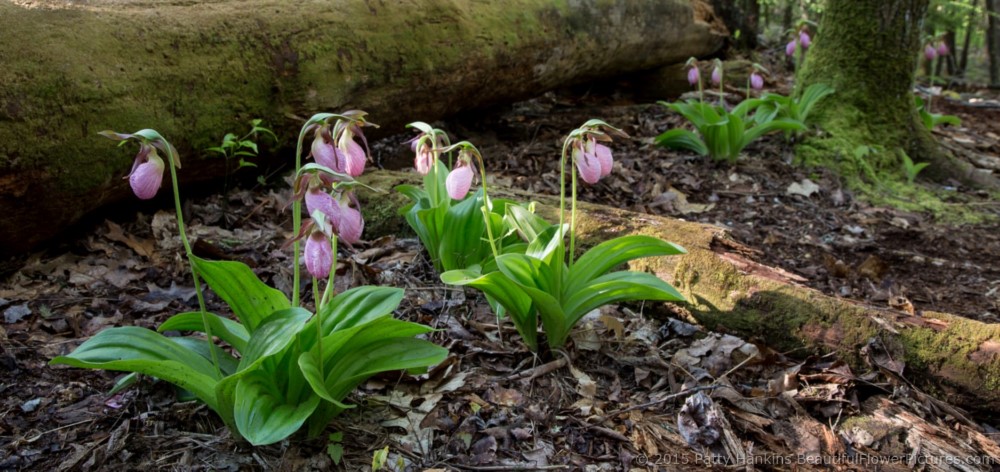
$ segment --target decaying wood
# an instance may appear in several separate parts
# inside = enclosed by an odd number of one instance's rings
[[[120,178],[130,169],[130,156],[96,133],[108,129],[128,132],[155,127],[181,150],[184,165],[180,179],[186,184],[222,176],[224,169],[220,158],[201,159],[206,147],[217,146],[225,132],[245,132],[250,119],[261,118],[281,136],[286,150],[306,117],[314,113],[364,109],[385,134],[399,132],[407,121],[432,121],[460,111],[528,98],[558,87],[657,67],[716,52],[727,33],[704,0],[650,0],[619,2],[569,2],[546,0],[474,1],[470,0],[332,1],[219,0],[210,2],[93,0],[88,2],[0,0],[0,207],[0,256],[19,252],[49,238],[91,210],[128,196],[127,184]]]
[[[702,325],[711,330],[732,333],[784,352],[795,352],[802,356],[835,351],[859,373],[876,366],[901,378],[902,385],[910,384],[953,405],[976,411],[1000,412],[1000,327],[945,313],[923,311],[918,315],[831,297],[803,285],[802,280],[793,274],[752,261],[746,254],[753,252],[731,240],[724,228],[584,203],[577,221],[578,235],[585,245],[628,234],[644,234],[660,237],[686,247],[687,255],[636,260],[630,269],[650,272],[675,285],[687,298],[686,311]],[[526,200],[539,199],[538,212],[552,221],[558,221],[558,201],[518,191],[494,189],[495,194]],[[390,188],[403,182],[414,183],[414,173],[378,172],[366,177],[375,188]],[[371,199],[367,209],[382,216],[394,215],[402,197]],[[397,232],[406,225],[400,218],[371,231]]]

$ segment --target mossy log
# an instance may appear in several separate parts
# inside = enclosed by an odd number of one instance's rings
[[[728,34],[704,0],[650,0],[619,2],[405,0],[392,2],[303,0],[291,3],[273,0],[147,1],[92,0],[87,2],[0,0],[0,203],[0,256],[21,252],[50,237],[91,210],[129,194],[121,176],[129,170],[131,156],[95,133],[107,129],[129,132],[153,127],[179,147],[184,165],[180,177],[185,184],[221,176],[220,159],[199,159],[203,149],[217,144],[225,133],[243,131],[251,118],[264,118],[290,146],[303,120],[313,113],[365,109],[384,132],[398,132],[407,121],[432,121],[456,112],[531,97],[553,88],[652,68],[715,52]]]
[[[828,296],[803,285],[796,275],[749,260],[749,249],[732,240],[725,229],[716,226],[632,212],[599,205],[583,204],[577,220],[578,240],[586,247],[617,236],[641,234],[663,238],[687,248],[687,255],[633,261],[630,269],[651,272],[677,287],[689,301],[683,306],[698,323],[709,329],[732,333],[783,352],[794,352],[796,357],[835,351],[859,372],[870,370],[873,364],[886,367],[873,357],[884,356],[903,363],[890,366],[894,372],[902,368],[903,377],[944,401],[976,411],[1000,413],[1000,325],[988,324],[950,314],[924,311],[919,316]],[[393,192],[390,197],[367,198],[364,210],[374,224],[367,229],[367,236],[405,231],[406,223],[396,212],[405,199]],[[551,221],[558,221],[558,199],[491,187],[493,195],[539,202],[538,212]],[[416,183],[415,174],[383,171],[365,177],[374,188],[390,189],[401,183]]]

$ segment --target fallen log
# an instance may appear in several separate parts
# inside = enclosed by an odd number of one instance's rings
[[[894,309],[875,307],[844,299],[830,297],[804,285],[797,275],[752,261],[747,255],[753,251],[732,240],[725,228],[622,210],[600,205],[583,204],[577,218],[578,244],[589,246],[614,237],[630,234],[652,235],[679,244],[689,250],[686,255],[635,260],[629,268],[653,273],[677,287],[688,299],[683,309],[698,323],[710,330],[730,333],[783,352],[796,352],[796,357],[835,352],[859,373],[876,367],[947,402],[976,412],[1000,413],[1000,327],[950,314],[924,311],[918,316]],[[366,230],[368,237],[405,231],[406,223],[395,213],[405,200],[394,192],[391,197],[368,195],[366,209],[373,223]],[[537,212],[551,221],[558,221],[558,199],[551,197],[491,186],[491,195],[539,201]],[[365,177],[374,188],[390,189],[401,183],[416,183],[415,174],[383,171]]]
[[[24,251],[53,236],[91,210],[126,197],[128,186],[120,178],[129,170],[131,156],[95,133],[108,128],[126,132],[154,127],[179,147],[184,165],[180,177],[186,184],[222,176],[221,159],[197,159],[202,149],[217,145],[224,133],[243,130],[250,118],[263,118],[281,136],[296,136],[302,121],[314,112],[363,108],[385,132],[398,132],[407,121],[431,121],[460,111],[532,97],[553,88],[657,67],[716,52],[728,32],[704,0],[649,0],[622,2],[407,0],[395,2],[325,1],[311,0],[289,3],[262,0],[197,2],[160,0],[150,2],[33,0],[0,0],[0,161],[0,257]]]

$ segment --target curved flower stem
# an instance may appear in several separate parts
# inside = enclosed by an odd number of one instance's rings
[[[316,277],[312,277],[313,292],[316,318],[317,318],[317,327],[316,331],[317,339],[316,343],[319,353],[317,360],[319,370],[322,374],[324,372],[323,361],[323,350],[322,339],[323,339],[321,307],[321,300],[318,286],[319,282]]]
[[[179,234],[190,266],[197,298],[211,358],[217,374],[221,378],[222,374],[211,326],[208,320],[207,311],[199,278],[193,262],[194,255],[186,233],[179,194],[179,185],[175,165],[177,158],[173,152],[173,147],[163,139],[168,155],[169,162],[167,166],[170,170],[173,194]]]
[[[572,268],[575,254],[575,228],[577,199],[577,171],[576,171],[575,162],[571,169],[571,211],[569,257],[568,266]]]
[[[338,252],[338,238],[336,235],[331,238],[332,248],[332,260],[331,267],[327,283],[322,296],[320,304],[321,306],[325,306],[335,294],[336,289],[335,284],[335,277],[337,266]]]
[[[492,252],[495,260],[499,256],[499,252],[497,248],[492,230],[491,219],[490,215],[492,207],[488,194],[486,173],[483,158],[477,149],[474,153],[478,161],[480,169],[480,173],[482,180],[482,184],[484,203],[482,210],[484,217],[484,221],[486,226],[487,234]]]
[[[293,243],[293,278],[292,299],[291,303],[292,307],[298,307],[300,304],[300,282],[301,278],[300,271],[300,242],[296,238]],[[308,122],[302,128],[298,138],[295,157],[295,164],[294,175],[297,177],[301,168],[302,154],[302,148],[306,133],[310,126]],[[293,231],[293,235],[297,235],[300,233],[302,224],[301,213],[301,201],[298,199],[294,199],[292,205]],[[319,301],[317,299],[317,312],[318,308]]]
[[[560,232],[560,237],[562,237],[565,208],[565,164],[570,141],[572,138],[568,137],[564,142],[561,152],[560,163],[560,213],[559,211],[560,218],[559,222],[560,226],[559,230]]]

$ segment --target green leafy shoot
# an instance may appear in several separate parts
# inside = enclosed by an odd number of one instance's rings
[[[901,151],[901,155],[903,166],[903,168],[908,184],[913,184],[918,174],[930,164],[925,162],[915,163],[906,153]]]
[[[799,97],[790,97],[775,93],[767,93],[760,97],[762,101],[756,112],[755,121],[764,122],[776,119],[786,118],[798,121],[807,126],[811,124],[811,114],[816,105],[823,99],[835,92],[833,88],[825,84],[819,83],[808,86]]]
[[[749,99],[743,101],[730,112],[723,107],[692,100],[674,103],[658,102],[663,105],[681,114],[693,125],[695,131],[678,128],[666,131],[654,139],[657,144],[668,148],[689,150],[703,156],[708,155],[714,160],[722,160],[732,163],[736,162],[744,148],[765,134],[778,131],[801,131],[807,128],[802,122],[793,118],[759,117],[759,110],[754,117],[748,118],[749,114],[762,104],[762,99]]]
[[[962,120],[954,115],[938,114],[929,112],[923,99],[919,96],[915,96],[915,105],[923,124],[928,131],[932,130],[938,126],[945,125],[961,126]]]

